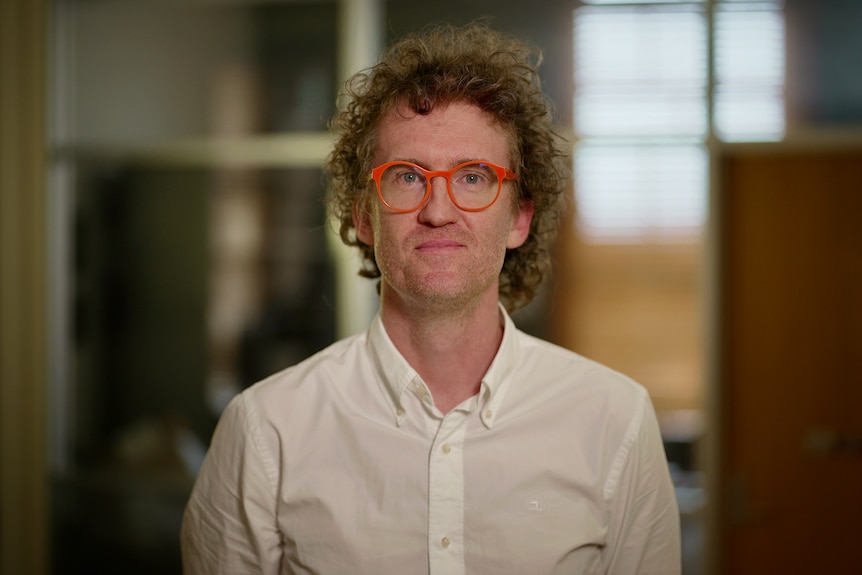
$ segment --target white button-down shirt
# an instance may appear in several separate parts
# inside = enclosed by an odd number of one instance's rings
[[[678,512],[654,412],[644,388],[604,366],[520,332],[506,314],[502,344],[476,395],[444,415],[435,406],[429,389],[392,344],[378,316],[367,333],[347,339],[237,395],[222,415],[185,513],[182,537],[185,574],[252,573],[384,575],[431,574],[672,574],[680,572]]]

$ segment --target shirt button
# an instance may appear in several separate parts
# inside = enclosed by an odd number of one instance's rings
[[[485,418],[490,419],[493,417],[493,413],[491,409],[487,409],[484,413]]]
[[[448,443],[444,443],[442,446],[442,451],[443,453],[448,455],[451,451],[451,448],[449,444]]]
[[[441,541],[441,545],[445,548],[448,548],[451,544],[451,542],[449,538],[447,537],[443,537]]]
[[[397,416],[399,417],[403,417],[405,414],[405,412],[403,408],[397,408],[396,413]]]

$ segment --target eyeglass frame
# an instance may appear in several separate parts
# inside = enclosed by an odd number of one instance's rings
[[[431,196],[431,179],[435,177],[441,177],[445,179],[448,196],[456,207],[463,211],[470,212],[479,212],[488,209],[498,200],[502,190],[502,186],[505,180],[518,180],[517,174],[510,169],[485,160],[475,160],[462,163],[449,170],[428,170],[412,162],[399,160],[395,160],[380,165],[372,169],[369,179],[375,182],[378,195],[382,203],[388,208],[398,213],[411,213],[419,210],[427,203]],[[474,164],[488,165],[496,174],[498,179],[498,188],[494,199],[487,205],[481,208],[466,208],[461,206],[456,199],[452,190],[451,178],[456,172],[465,167]],[[424,196],[417,206],[409,209],[403,209],[395,208],[386,201],[382,193],[380,180],[384,171],[394,165],[402,165],[417,169],[426,178],[426,191]]]

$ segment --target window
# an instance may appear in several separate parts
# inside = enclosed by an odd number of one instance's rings
[[[711,132],[724,141],[780,140],[784,133],[783,81],[783,17],[780,2],[721,1],[711,2],[622,2],[614,0],[591,0],[575,11],[575,69],[574,128],[578,141],[575,152],[575,181],[580,235],[587,241],[600,243],[661,242],[699,235],[705,218],[708,179],[707,142]],[[713,63],[710,75],[709,26],[713,29]]]
[[[715,79],[715,109],[714,124],[717,136],[723,141],[781,140],[785,126],[783,95],[784,81],[784,22],[780,5],[775,2],[758,2],[724,1],[716,4],[714,13]]]

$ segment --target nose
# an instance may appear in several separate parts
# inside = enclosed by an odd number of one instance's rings
[[[431,190],[429,199],[419,211],[419,218],[420,222],[435,226],[442,226],[457,220],[460,214],[460,210],[453,202],[448,193],[446,177],[438,176],[430,179]]]

